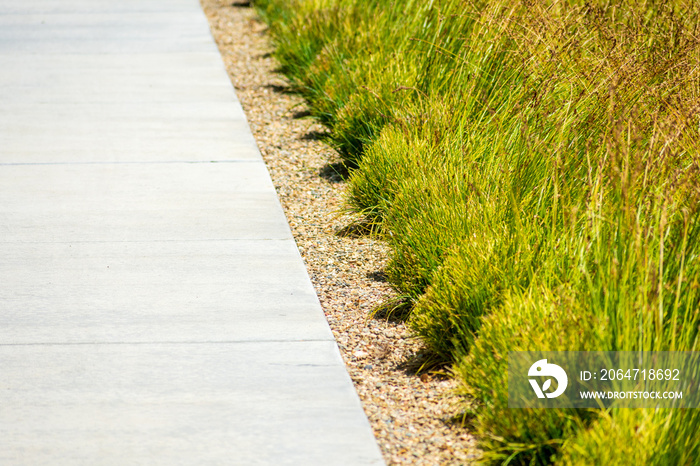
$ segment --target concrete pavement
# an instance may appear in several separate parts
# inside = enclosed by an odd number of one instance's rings
[[[264,165],[196,0],[0,0],[0,319],[0,464],[279,464],[308,465],[383,464],[376,442],[313,290]]]

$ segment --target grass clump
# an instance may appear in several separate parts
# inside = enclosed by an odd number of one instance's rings
[[[603,412],[592,426],[564,443],[558,464],[564,466],[581,466],[593,464],[625,465],[638,464],[659,466],[672,465],[681,465],[688,466],[697,464],[699,451],[695,436],[700,424],[700,416],[695,409],[665,409],[655,410],[633,409],[618,409],[607,412]]]
[[[350,0],[324,0],[283,2],[278,0],[256,1],[257,9],[268,22],[276,48],[275,55],[293,87],[309,101],[312,113],[332,130],[330,139],[350,166],[356,165],[364,146],[373,141],[385,124],[420,117],[407,114],[404,109],[420,99],[427,87],[446,85],[454,75],[454,67],[434,45],[436,37],[446,37],[441,45],[450,49],[458,48],[461,44],[457,38],[460,24],[468,19],[446,22],[442,10],[456,11],[460,1],[434,2],[407,0],[393,3],[387,0],[369,2]]]
[[[482,402],[474,413],[473,427],[480,436],[485,450],[485,461],[519,464],[549,464],[554,460],[562,441],[587,424],[595,414],[593,410],[557,409],[508,409],[507,376],[508,351],[524,351],[595,350],[605,343],[601,325],[590,325],[592,317],[570,297],[570,291],[565,286],[552,292],[549,287],[532,285],[529,289],[507,293],[499,307],[483,320],[478,337],[471,346],[469,353],[460,358],[455,370],[464,394]]]
[[[268,0],[257,3],[270,23],[282,67],[296,89],[308,99],[314,114],[331,129],[332,140],[350,167],[348,204],[377,227],[392,249],[386,277],[413,307],[408,323],[438,358],[452,365],[465,395],[477,402],[471,421],[482,439],[484,462],[518,464],[628,464],[629,458],[644,464],[694,464],[700,442],[694,433],[700,419],[693,410],[509,410],[507,406],[506,353],[518,350],[697,351],[700,311],[700,4],[683,0],[638,2],[559,0],[404,1],[318,0]]]

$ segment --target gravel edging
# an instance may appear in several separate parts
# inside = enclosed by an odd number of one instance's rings
[[[318,138],[326,129],[306,116],[304,102],[300,97],[287,93],[285,79],[275,72],[276,65],[264,24],[257,20],[255,12],[244,2],[231,4],[232,0],[200,0],[222,55],[227,70],[269,171],[305,264],[387,464],[398,465],[468,464],[479,457],[475,439],[464,427],[450,421],[461,412],[454,392],[455,380],[426,373],[419,376],[407,369],[408,363],[422,348],[403,323],[369,318],[371,309],[395,296],[380,274],[389,251],[383,243],[370,237],[341,237],[335,233],[352,223],[353,217],[343,211],[344,184],[331,165],[339,160],[336,153]]]

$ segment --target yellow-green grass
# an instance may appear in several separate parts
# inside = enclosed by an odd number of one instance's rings
[[[700,319],[700,116],[700,5],[689,1],[466,1],[258,0],[257,6],[269,23],[282,68],[294,86],[308,100],[313,114],[331,129],[331,139],[351,168],[347,205],[370,221],[392,248],[386,276],[412,308],[408,322],[438,359],[451,365],[466,397],[476,402],[471,421],[485,451],[484,462],[516,464],[622,464],[631,457],[643,464],[693,464],[700,447],[695,410],[509,410],[507,406],[506,353],[516,350],[697,350]]]

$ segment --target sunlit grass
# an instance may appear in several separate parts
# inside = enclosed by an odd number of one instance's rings
[[[369,219],[392,248],[386,277],[413,308],[408,322],[438,359],[452,365],[465,395],[476,401],[472,422],[485,450],[485,462],[517,464],[626,464],[631,457],[645,464],[693,464],[700,448],[695,410],[532,411],[508,409],[505,367],[508,350],[697,350],[700,319],[700,78],[700,5],[687,1],[457,1],[265,0],[256,3],[270,25],[283,71],[311,105],[313,114],[331,129],[332,140],[351,168],[347,203]]]

